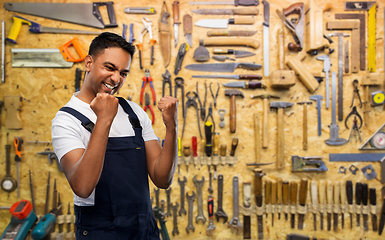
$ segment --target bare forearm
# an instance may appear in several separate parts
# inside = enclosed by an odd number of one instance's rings
[[[68,179],[71,186],[76,195],[85,198],[89,196],[92,192],[99,180],[102,171],[110,127],[97,122],[96,122],[94,130],[90,138],[89,144],[81,157],[74,165]]]
[[[159,157],[155,165],[154,172],[154,184],[161,188],[168,188],[172,181],[174,173],[175,166],[177,163],[176,147],[177,149],[176,140],[176,133],[175,129],[167,129],[163,148]]]

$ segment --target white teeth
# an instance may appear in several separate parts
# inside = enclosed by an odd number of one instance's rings
[[[104,85],[108,88],[112,90],[112,88],[113,90],[115,86],[114,86],[104,83]]]

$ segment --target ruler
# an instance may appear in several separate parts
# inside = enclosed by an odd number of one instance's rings
[[[376,4],[373,4],[371,8],[369,9],[368,14],[368,66],[369,72],[376,72]]]

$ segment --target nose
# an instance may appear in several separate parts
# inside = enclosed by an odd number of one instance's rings
[[[120,81],[121,76],[120,75],[119,71],[114,71],[113,75],[111,77],[112,81],[116,84],[118,84]]]

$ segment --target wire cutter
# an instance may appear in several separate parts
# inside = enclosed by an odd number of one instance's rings
[[[149,93],[145,93],[145,105],[143,109],[146,113],[147,108],[149,108],[151,112],[152,118],[152,124],[154,124],[155,119],[155,115],[152,107],[150,103],[150,100]]]
[[[187,100],[185,105],[186,105],[183,116],[184,118],[182,133],[182,140],[183,138],[184,132],[186,119],[187,113],[188,108],[191,106],[195,107],[196,111],[198,126],[199,131],[201,139],[202,139],[201,129],[200,128],[199,113],[197,101],[195,100],[197,97],[198,96],[196,92],[194,91],[191,92],[195,95],[194,96],[190,96],[191,91],[188,91],[186,94]]]
[[[145,77],[143,77],[143,81],[141,90],[140,99],[140,104],[143,105],[143,94],[147,83],[149,83],[151,88],[153,100],[153,105],[156,105],[156,98],[154,89],[152,81],[152,76],[151,78],[149,69],[145,69]]]
[[[150,36],[151,54],[151,65],[153,65],[154,55],[154,44],[157,42],[155,41],[157,40],[153,39],[152,32],[151,28],[152,24],[151,20],[146,17],[144,17],[143,16],[142,21],[144,25],[143,29],[141,30],[140,37],[140,43],[136,45],[138,47],[139,51],[139,59],[140,69],[143,69],[142,60],[143,43],[143,39],[144,35],[148,32]]]

